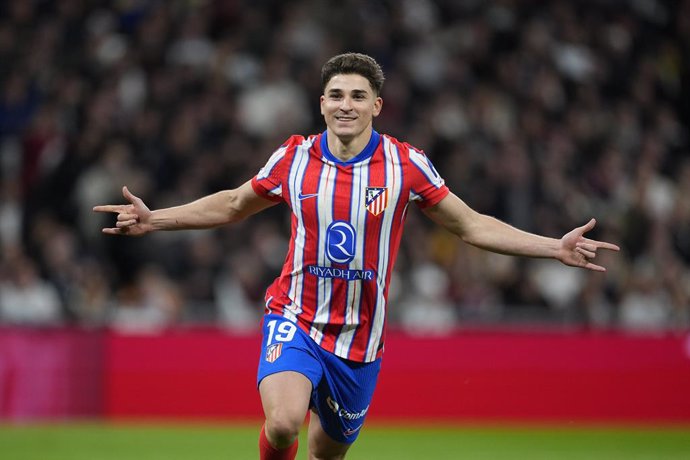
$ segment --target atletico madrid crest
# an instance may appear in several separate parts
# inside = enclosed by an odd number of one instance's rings
[[[277,360],[280,356],[282,352],[282,343],[276,343],[267,347],[266,352],[265,360],[270,363],[272,363]]]
[[[388,187],[367,187],[366,190],[365,203],[367,211],[376,216],[384,211],[388,204]]]

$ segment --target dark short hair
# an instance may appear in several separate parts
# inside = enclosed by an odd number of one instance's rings
[[[322,90],[324,90],[329,81],[336,75],[347,74],[355,74],[360,75],[368,80],[377,97],[380,93],[385,79],[382,69],[375,59],[367,55],[359,53],[344,53],[333,57],[328,60],[322,68],[321,76],[322,82]]]

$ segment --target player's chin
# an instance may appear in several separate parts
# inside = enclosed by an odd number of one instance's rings
[[[344,141],[349,141],[355,138],[364,131],[360,128],[355,126],[345,125],[346,126],[341,125],[337,125],[332,128],[333,133],[339,138]]]

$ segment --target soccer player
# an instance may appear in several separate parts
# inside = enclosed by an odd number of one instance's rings
[[[298,433],[309,409],[308,446],[310,459],[342,459],[358,435],[367,414],[380,367],[384,344],[388,288],[409,203],[414,202],[426,215],[471,245],[503,254],[554,259],[571,266],[605,272],[605,268],[592,262],[599,249],[620,250],[616,245],[583,237],[595,224],[595,219],[557,239],[521,231],[492,217],[478,213],[453,194],[421,150],[373,129],[373,120],[382,110],[383,71],[374,59],[363,54],[349,53],[332,57],[323,67],[320,106],[327,130],[309,137],[291,136],[272,155],[257,175],[236,189],[221,191],[184,205],[152,211],[124,186],[123,194],[129,204],[95,206],[94,211],[118,213],[115,227],[102,229],[105,234],[137,236],[159,230],[206,229],[239,221],[282,201],[291,209],[291,238],[283,270],[266,292],[262,347],[257,382],[266,419],[260,433],[260,459],[295,459]]]

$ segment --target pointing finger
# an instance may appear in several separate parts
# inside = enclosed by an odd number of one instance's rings
[[[616,245],[615,244],[602,242],[601,244],[600,242],[600,247],[606,249],[617,251],[620,251],[620,247]]]
[[[123,233],[121,228],[103,228],[101,233],[115,235],[120,235]]]
[[[99,205],[93,207],[93,211],[96,212],[114,212],[118,213],[126,211],[125,210],[125,206],[123,205]]]
[[[620,247],[612,243],[605,242],[593,240],[585,240],[586,243],[593,244],[597,246],[599,248],[607,249],[616,251],[620,251]]]

